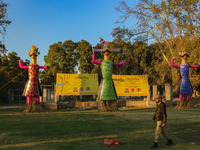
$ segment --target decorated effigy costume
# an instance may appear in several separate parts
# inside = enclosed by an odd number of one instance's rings
[[[95,64],[101,65],[102,79],[100,84],[99,89],[98,95],[102,103],[104,103],[106,101],[113,101],[117,100],[116,90],[115,89],[112,78],[113,66],[119,66],[124,64],[126,62],[114,63],[109,60],[105,60],[101,62],[97,62],[95,59],[95,54],[93,54],[92,58],[92,62]],[[108,42],[106,42],[102,39],[100,37],[101,41],[101,45],[105,46],[102,48],[104,49],[94,49],[94,51],[100,52],[100,51],[104,53],[107,52],[111,53],[113,51],[119,51],[119,49],[110,50],[108,46]]]
[[[28,73],[29,79],[26,84],[24,89],[23,96],[26,96],[27,98],[27,103],[29,104],[31,103],[30,98],[31,97],[36,97],[37,99],[37,103],[40,103],[40,99],[39,97],[41,96],[41,92],[38,77],[39,79],[39,69],[46,69],[48,68],[47,64],[46,66],[40,66],[37,64],[36,63],[36,59],[37,55],[41,54],[39,53],[37,48],[33,45],[31,48],[31,52],[29,52],[29,54],[32,59],[33,64],[32,62],[29,66],[24,66],[21,59],[19,62],[19,67],[22,69],[28,69]]]
[[[117,100],[117,97],[115,89],[112,78],[113,66],[113,65],[115,66],[119,66],[124,64],[124,62],[118,63],[114,63],[111,61],[105,61],[99,62],[95,61],[95,54],[93,54],[92,58],[92,62],[95,64],[101,65],[102,77],[103,77],[101,81],[100,88],[99,94],[98,92],[101,101],[112,100]]]
[[[179,88],[177,89],[181,89],[177,92],[179,92],[179,98],[182,102],[183,96],[183,95],[187,95],[187,100],[190,100],[190,95],[193,94],[192,88],[190,83],[189,76],[189,68],[196,68],[200,66],[198,65],[193,65],[183,64],[183,63],[179,65],[174,65],[174,59],[172,59],[171,62],[171,66],[174,67],[180,68],[180,73],[181,77],[179,85]],[[186,51],[182,51],[178,54],[182,57],[189,57],[189,55]]]

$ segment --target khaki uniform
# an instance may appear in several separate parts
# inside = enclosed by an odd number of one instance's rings
[[[158,140],[161,133],[165,139],[168,141],[169,139],[169,138],[164,129],[165,128],[160,125],[162,125],[162,121],[157,121],[157,124],[155,132],[155,143],[158,143]]]

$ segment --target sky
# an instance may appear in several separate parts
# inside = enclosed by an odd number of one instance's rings
[[[44,56],[48,54],[49,46],[60,41],[63,42],[67,40],[71,40],[77,42],[82,40],[86,40],[94,47],[99,41],[99,36],[103,38],[106,41],[111,41],[114,39],[111,35],[112,30],[118,26],[122,26],[124,25],[114,23],[120,19],[121,14],[115,10],[121,0],[3,0],[8,4],[7,9],[7,13],[8,19],[13,22],[7,27],[6,35],[2,38],[5,45],[9,53],[13,51],[17,53],[19,57],[23,60],[27,59],[31,60],[28,54],[32,45],[36,46],[41,54],[38,57],[38,64],[42,66],[45,64],[44,60]],[[135,1],[131,0],[126,0],[127,3],[131,2],[131,5],[134,5]],[[130,23],[132,22],[127,22],[127,26]]]

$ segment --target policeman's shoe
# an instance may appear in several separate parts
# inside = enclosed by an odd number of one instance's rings
[[[155,143],[149,148],[158,148],[158,143],[153,142]]]
[[[170,145],[174,143],[171,139],[169,139],[166,145]]]

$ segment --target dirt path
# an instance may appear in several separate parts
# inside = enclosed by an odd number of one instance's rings
[[[23,106],[0,106],[0,109],[10,109],[19,108]]]

